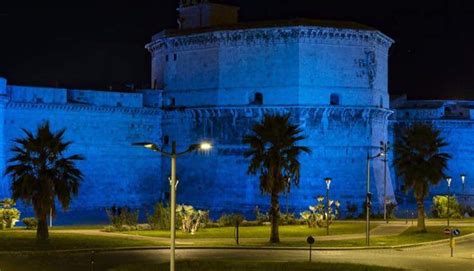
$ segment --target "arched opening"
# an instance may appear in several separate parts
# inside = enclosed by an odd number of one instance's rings
[[[336,94],[334,93],[330,95],[330,105],[340,105],[340,98],[338,94]]]
[[[258,92],[254,94],[254,100],[253,104],[260,105],[264,104],[263,103],[263,94],[259,92]]]

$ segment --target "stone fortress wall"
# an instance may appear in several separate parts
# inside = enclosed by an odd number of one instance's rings
[[[393,100],[392,107],[395,113],[391,117],[389,124],[389,133],[393,142],[404,127],[415,122],[419,122],[432,123],[435,127],[441,131],[441,135],[449,145],[443,151],[449,153],[452,157],[448,164],[447,175],[453,178],[451,186],[452,193],[457,196],[458,200],[465,201],[474,206],[474,184],[473,180],[474,174],[474,110],[474,101],[452,100],[407,100],[404,97]],[[394,184],[396,192],[399,196],[401,204],[412,201],[402,192],[403,188],[403,181],[393,174]],[[432,187],[430,191],[432,195],[443,194],[447,194],[447,182],[443,180],[437,185]],[[467,177],[463,188],[460,175],[464,173]],[[427,199],[431,202],[431,196]]]
[[[316,197],[325,194],[324,177],[333,177],[332,197],[339,200],[345,209],[346,202],[354,203],[361,207],[365,198],[367,153],[376,154],[382,141],[387,141],[388,116],[393,113],[389,108],[387,85],[387,54],[392,40],[376,30],[355,25],[345,28],[313,21],[299,21],[292,23],[278,23],[201,28],[188,25],[179,32],[164,31],[154,36],[151,43],[146,46],[152,56],[152,85],[163,89],[163,107],[162,132],[167,144],[174,140],[183,148],[202,139],[211,139],[215,146],[210,155],[199,159],[192,156],[178,159],[180,179],[178,201],[209,209],[217,216],[222,212],[239,211],[251,214],[256,205],[267,209],[270,200],[260,194],[257,177],[250,177],[246,174],[248,162],[243,156],[242,137],[250,132],[251,126],[261,120],[264,114],[291,113],[293,121],[302,127],[307,138],[303,143],[313,150],[312,155],[302,155],[302,176],[299,188],[294,188],[288,197],[288,208],[298,212],[315,203]],[[380,208],[383,201],[383,165],[380,160],[374,160],[371,169],[371,190],[374,195],[376,208]],[[388,173],[388,198],[393,199],[394,195]],[[168,172],[169,162],[165,157],[162,162],[162,172]],[[188,14],[181,9],[182,20],[186,21]],[[282,206],[286,204],[287,198],[282,195]],[[167,184],[163,182],[163,192]]]
[[[161,94],[155,90],[144,90],[137,93],[124,93],[15,86],[6,86],[4,83],[2,91],[5,97],[1,113],[3,129],[1,146],[4,150],[2,168],[3,172],[5,160],[10,158],[12,153],[8,151],[13,145],[12,139],[25,136],[21,129],[34,131],[41,122],[49,121],[53,130],[66,128],[65,139],[73,141],[69,152],[83,155],[87,159],[78,163],[79,168],[83,171],[85,178],[81,186],[79,196],[72,201],[70,214],[66,223],[70,223],[79,221],[83,223],[106,220],[104,208],[115,206],[141,207],[147,205],[152,206],[160,193],[157,185],[160,176],[161,160],[159,156],[150,152],[142,152],[139,148],[131,146],[133,142],[161,138],[160,117]],[[4,177],[0,187],[0,198],[10,196],[8,177]]]
[[[401,127],[417,121],[433,122],[450,144],[446,150],[454,156],[449,165],[449,173],[454,178],[453,191],[459,194],[461,190],[459,175],[464,172],[468,177],[463,194],[474,194],[472,162],[474,158],[472,134],[474,130],[474,101],[408,101],[404,99],[389,100],[387,85],[388,50],[393,41],[378,31],[358,24],[303,20],[257,24],[238,24],[234,15],[223,21],[214,11],[234,14],[236,8],[207,3],[179,7],[181,30],[162,30],[146,47],[152,55],[152,89],[132,92],[120,92],[13,86],[0,77],[0,132],[0,170],[4,170],[5,161],[11,156],[12,139],[22,136],[22,127],[33,131],[42,121],[49,121],[54,129],[67,128],[65,139],[74,141],[70,152],[84,155],[87,159],[78,164],[86,176],[78,198],[73,200],[70,214],[63,223],[88,223],[106,219],[104,209],[113,205],[148,209],[158,201],[167,201],[169,197],[169,160],[147,150],[131,146],[133,142],[154,141],[167,150],[175,140],[180,151],[202,140],[212,141],[214,149],[206,154],[194,153],[178,158],[178,202],[210,210],[212,216],[238,211],[250,216],[257,205],[263,210],[268,209],[269,199],[259,191],[258,178],[246,175],[248,162],[242,155],[246,147],[242,143],[242,138],[266,114],[291,113],[291,120],[301,126],[307,138],[301,143],[313,149],[311,154],[301,156],[302,170],[300,186],[281,198],[281,209],[299,212],[315,202],[316,196],[325,195],[324,177],[332,177],[331,198],[340,200],[344,212],[347,203],[356,203],[361,212],[366,190],[366,155],[379,153],[380,141],[394,143]],[[384,173],[381,158],[371,162],[370,173],[375,212],[380,211],[383,205]],[[390,165],[387,182],[387,198],[404,205],[411,204],[402,191],[402,183]],[[4,177],[0,187],[0,198],[10,196],[8,178]],[[432,190],[433,194],[446,193],[445,181]],[[197,20],[194,13],[199,11],[203,20]],[[392,151],[387,157],[393,161]]]

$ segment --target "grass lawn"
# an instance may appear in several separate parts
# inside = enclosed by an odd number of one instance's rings
[[[337,270],[366,271],[393,271],[401,269],[353,264],[333,263],[316,262],[311,263],[307,262],[266,262],[260,261],[254,262],[238,260],[185,260],[187,261],[177,261],[176,270],[185,271],[216,271],[220,270],[229,271],[242,271],[246,270],[253,271],[295,271],[318,270],[324,271]],[[29,271],[33,270],[50,271],[61,271],[65,270],[72,271],[78,271],[91,270],[90,262],[87,257],[65,254],[60,256],[45,254],[46,255],[13,256],[6,260],[0,256],[0,266],[1,270]],[[158,270],[163,271],[169,270],[169,263],[156,263],[149,260],[135,262],[128,264],[120,264],[112,262],[106,263],[96,263],[94,270],[121,271],[154,271]]]
[[[366,245],[365,238],[361,238],[341,240],[318,240],[318,236],[324,236],[326,232],[320,233],[321,229],[317,229],[317,235],[314,232],[308,232],[308,228],[303,229],[293,226],[286,226],[282,228],[287,232],[293,233],[295,235],[288,234],[284,235],[282,231],[280,233],[281,243],[277,244],[272,244],[266,241],[267,236],[269,233],[269,228],[265,228],[265,234],[259,235],[253,235],[253,237],[240,239],[240,247],[253,246],[296,247],[307,247],[306,238],[310,233],[316,238],[315,247],[362,247]],[[417,228],[414,226],[397,236],[375,237],[371,237],[371,246],[391,246],[409,244],[441,240],[450,238],[443,233],[444,226],[427,226],[427,233],[420,233]],[[200,238],[187,236],[186,238],[178,239],[178,246],[202,246],[206,247],[227,246],[236,246],[235,241],[229,238],[223,239],[219,239],[215,237],[206,238],[202,234]],[[463,235],[469,234],[474,232],[474,226],[458,227]],[[147,236],[156,236],[154,231],[149,231]],[[260,229],[248,229],[252,232],[260,233]],[[285,237],[302,237],[299,239],[293,238],[285,240]],[[299,234],[294,232],[300,230]],[[208,229],[212,231],[217,229]],[[140,235],[145,232],[139,232]],[[310,229],[314,231],[316,229]]]
[[[329,271],[336,270],[366,271],[401,270],[392,268],[351,264],[312,262],[314,263],[304,262],[256,262],[234,261],[184,261],[182,262],[177,262],[176,269],[183,271],[207,271],[214,270],[237,271],[245,270],[256,271],[265,271],[269,270],[274,271],[291,271],[296,270],[300,271],[313,270]],[[115,271],[136,271],[160,270],[164,271],[169,270],[169,263],[157,265],[148,264],[128,265],[119,267],[112,269]]]
[[[36,244],[36,232],[27,230],[4,230],[0,232],[0,251],[19,251],[42,250],[82,249],[95,248],[126,247],[165,245],[165,244],[147,240],[136,240],[124,237],[125,238],[110,236],[96,236],[79,234],[63,233],[50,233],[50,243],[47,245],[40,245]]]
[[[177,238],[184,239],[220,238],[234,238],[235,227],[221,227],[217,228],[207,228],[201,229],[193,235],[177,230]],[[286,226],[280,226],[279,229],[281,238],[285,238],[298,237],[305,238],[310,235],[318,236],[319,235],[326,235],[326,228],[310,228],[306,225],[291,225]],[[363,233],[365,232],[365,223],[343,222],[336,222],[330,226],[330,235],[352,234]],[[240,227],[239,230],[240,238],[269,238],[270,232],[270,226],[250,226],[248,227]],[[159,237],[164,237],[169,238],[169,231],[133,231],[124,233],[146,236]],[[377,225],[371,225],[373,229]]]
[[[409,244],[414,243],[435,241],[449,238],[449,235],[445,235],[442,230],[446,228],[445,226],[427,226],[427,233],[420,233],[416,227],[411,227],[400,235],[396,236],[381,237],[373,238],[372,245],[394,245]],[[474,232],[474,226],[463,226],[459,227],[454,227],[460,229],[461,233],[461,236],[469,234]]]
[[[376,237],[371,237],[371,246],[392,246],[425,242],[436,241],[438,240],[449,239],[449,237],[443,233],[444,226],[427,226],[427,233],[420,233],[416,227],[411,227],[407,230],[398,236]],[[318,241],[316,237],[315,247],[361,247],[365,246],[365,238],[352,239],[346,240]],[[308,246],[304,240],[298,241],[286,242],[283,239],[283,242],[277,246]],[[456,227],[461,230],[461,236],[472,233],[474,232],[474,226]],[[265,243],[258,244],[254,243],[252,244],[242,244],[247,246],[258,245],[264,245]]]

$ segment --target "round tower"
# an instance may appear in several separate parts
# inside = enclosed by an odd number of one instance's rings
[[[231,24],[198,28],[187,26],[183,29],[167,30],[155,35],[147,48],[152,54],[152,72],[154,80],[163,83],[163,135],[170,141],[175,140],[185,146],[203,139],[211,139],[216,147],[214,155],[200,159],[190,155],[177,162],[181,171],[181,189],[179,193],[187,203],[216,212],[242,211],[251,214],[256,205],[265,209],[269,202],[258,190],[258,177],[247,175],[248,161],[242,157],[247,146],[242,145],[242,139],[265,114],[291,114],[292,122],[301,126],[307,139],[301,143],[313,150],[312,155],[301,155],[301,180],[299,189],[293,189],[288,198],[290,211],[298,212],[315,203],[315,197],[325,193],[324,177],[332,177],[334,182],[331,186],[332,199],[341,201],[343,211],[347,204],[356,204],[360,211],[366,196],[367,152],[372,156],[379,150],[381,141],[386,142],[389,111],[387,84],[388,50],[394,41],[377,30],[357,23],[299,19],[297,20]],[[369,173],[371,177],[371,190],[377,210],[383,205],[384,179],[384,165],[381,159],[372,161]],[[387,181],[387,193],[393,198],[390,177]],[[164,162],[163,171],[166,175],[168,165]],[[186,11],[193,12],[198,9],[189,7]],[[183,17],[187,18],[192,15],[187,13]]]

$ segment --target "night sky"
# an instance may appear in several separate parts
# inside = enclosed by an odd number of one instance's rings
[[[6,77],[10,84],[66,87],[71,88],[106,89],[111,85],[115,89],[123,88],[128,83],[133,83],[138,87],[145,87],[149,84],[150,58],[144,47],[152,35],[163,29],[176,27],[178,0],[143,0],[131,2],[127,5],[104,1],[88,4],[81,2],[81,6],[71,6],[69,1],[53,2],[37,1],[33,2],[15,1],[9,4],[3,2],[0,8],[0,76]],[[390,52],[389,90],[391,94],[407,94],[412,98],[443,98],[474,99],[474,1],[464,0],[397,1],[279,0],[229,0],[224,2],[240,6],[240,21],[249,21],[306,17],[305,18],[355,21],[377,28],[395,40]]]

